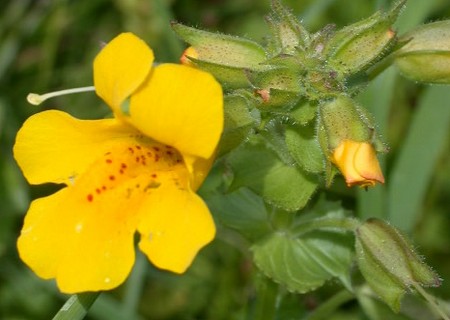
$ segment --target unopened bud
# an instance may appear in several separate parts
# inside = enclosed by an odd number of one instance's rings
[[[352,74],[365,70],[372,64],[381,59],[388,51],[387,49],[391,47],[395,39],[395,33],[392,29],[393,24],[397,18],[406,0],[399,0],[394,5],[392,9],[386,13],[378,12],[366,19],[348,26],[336,32],[332,38],[325,44],[324,55],[328,62],[329,66],[338,72],[348,75]]]
[[[404,42],[409,41],[395,53],[395,64],[404,76],[413,80],[428,83],[450,84],[450,21],[446,20],[423,25],[412,31],[404,35],[400,40]]]
[[[419,285],[426,286],[439,286],[441,281],[437,274],[423,262],[421,258],[415,253],[410,243],[393,227],[381,220],[372,218],[368,220],[356,229],[356,240],[355,245],[358,265],[361,272],[370,286],[393,310],[398,311],[400,307],[400,301],[405,292],[411,287],[415,287]]]

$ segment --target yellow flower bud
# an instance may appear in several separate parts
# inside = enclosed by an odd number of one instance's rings
[[[384,183],[384,178],[373,146],[367,142],[358,142],[350,140],[343,140],[333,152],[330,160],[339,168],[345,179],[348,186],[358,185],[362,187],[374,186],[377,182]]]
[[[189,59],[192,58],[196,59],[198,58],[198,54],[194,47],[190,46],[191,47],[186,48],[182,54],[180,58],[180,63],[184,65],[191,66],[193,65],[192,61]]]

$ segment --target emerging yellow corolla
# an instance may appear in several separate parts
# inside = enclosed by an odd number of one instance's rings
[[[46,279],[55,279],[61,291],[67,293],[106,290],[118,287],[127,277],[135,261],[134,235],[140,233],[139,247],[156,267],[181,274],[189,267],[199,250],[215,237],[215,226],[207,206],[195,192],[209,172],[223,127],[223,90],[210,74],[183,65],[163,64],[153,67],[153,52],[143,41],[130,33],[122,33],[103,48],[94,61],[94,83],[96,92],[113,110],[115,118],[98,120],[80,120],[60,111],[52,110],[39,113],[29,118],[17,134],[14,155],[27,180],[32,184],[53,183],[66,184],[63,188],[50,196],[33,201],[25,218],[24,225],[18,241],[18,248],[21,259],[39,276]],[[128,111],[123,111],[124,101],[129,98]]]
[[[343,140],[334,151],[331,158],[332,162],[339,168],[345,179],[348,186],[358,185],[362,187],[374,186],[377,183],[384,183],[384,178],[373,146],[367,142],[357,142],[350,140]]]

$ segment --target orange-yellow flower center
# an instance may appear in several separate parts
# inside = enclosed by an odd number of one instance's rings
[[[171,183],[182,189],[186,188],[186,179],[180,179],[182,172],[186,171],[182,157],[178,151],[170,146],[165,145],[139,137],[133,137],[135,138],[122,142],[115,143],[111,149],[105,152],[103,156],[95,162],[87,173],[74,183],[85,190],[85,201],[92,203],[99,199],[107,192],[118,187],[126,185],[126,198],[130,198],[137,194],[142,194],[149,193],[152,189],[157,188],[164,183]],[[80,186],[81,183],[84,187]]]

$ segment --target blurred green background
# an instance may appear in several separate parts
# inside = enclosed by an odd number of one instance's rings
[[[36,107],[28,104],[25,99],[29,92],[41,93],[92,84],[92,62],[101,45],[122,31],[131,31],[143,38],[153,49],[159,62],[176,62],[185,46],[170,29],[170,21],[175,20],[204,29],[245,36],[261,42],[267,32],[263,17],[270,11],[270,0],[94,0],[90,1],[48,0],[2,0],[0,4],[0,319],[51,319],[67,298],[59,293],[52,282],[41,280],[34,276],[18,258],[15,245],[28,204],[32,199],[51,193],[52,186],[28,186],[12,158],[12,148],[16,132],[27,117],[45,109],[61,109],[81,118],[98,118],[108,114],[108,109],[92,92],[56,98]],[[392,150],[382,158],[387,184],[368,191],[347,189],[339,178],[333,188],[345,201],[346,205],[362,218],[375,216],[387,219],[411,236],[418,250],[444,279],[442,287],[429,291],[448,301],[450,295],[450,87],[419,85],[403,79],[392,67],[375,80],[359,98],[378,120],[379,129]],[[89,314],[88,319],[252,319],[252,306],[258,298],[262,281],[252,266],[248,243],[230,230],[222,229],[219,224],[219,234],[214,243],[203,250],[189,271],[181,277],[154,270],[140,255],[129,281],[113,292],[101,295]],[[376,10],[389,5],[388,0],[284,0],[313,32],[331,22],[340,27],[368,16]],[[400,33],[424,22],[450,18],[450,2],[446,0],[410,0],[406,9],[396,25]],[[286,294],[281,302],[284,312],[278,315],[279,319],[300,319],[300,312],[320,302],[320,292],[302,296]],[[346,319],[368,319],[351,305],[343,313]]]

